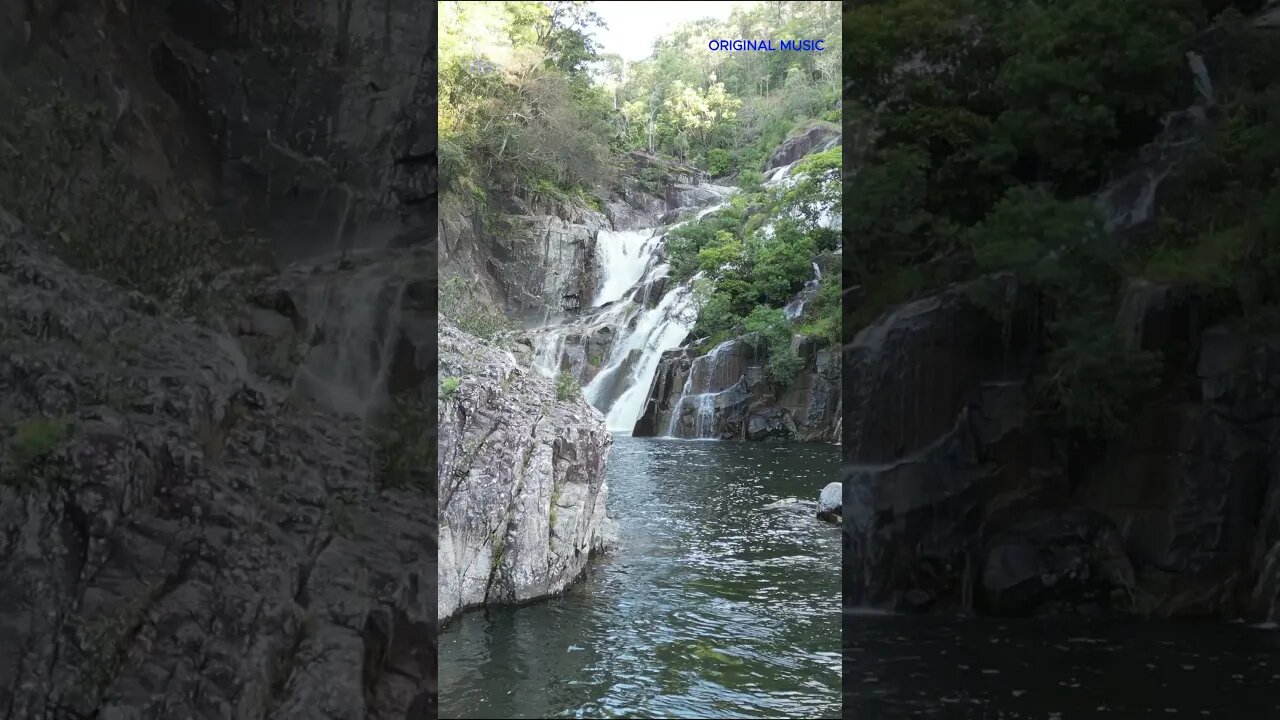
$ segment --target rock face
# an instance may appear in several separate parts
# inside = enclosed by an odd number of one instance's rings
[[[73,272],[0,212],[0,411],[0,648],[0,704],[14,717],[426,718],[435,714],[435,503],[429,475],[414,475],[406,485],[385,485],[361,419],[291,394],[289,384],[259,370],[261,357],[242,339],[286,337],[297,328],[321,324],[282,297],[265,297],[244,308],[233,335],[161,316],[147,299]]]
[[[775,388],[765,375],[764,358],[748,339],[726,340],[703,356],[688,348],[669,351],[660,361],[644,411],[633,432],[637,436],[763,440],[836,441],[840,402],[840,359],[835,349],[820,348],[815,340],[796,336],[796,344],[804,365],[796,380],[786,388]]]
[[[405,245],[428,241],[435,222],[435,7],[410,0],[356,0],[339,4],[310,0],[285,4],[256,0],[238,3],[204,2],[122,4],[101,0],[79,3],[75,8],[0,0],[0,56],[6,73],[20,86],[46,88],[60,82],[74,96],[100,102],[114,121],[112,137],[143,185],[170,206],[179,188],[189,187],[212,206],[221,221],[232,233],[249,227],[272,239],[279,259],[288,262],[354,246]]]
[[[802,157],[817,150],[827,149],[839,141],[841,134],[839,127],[822,124],[814,124],[798,136],[790,138],[774,150],[766,162],[763,171],[767,174],[770,170],[794,163]]]
[[[549,315],[576,311],[593,296],[596,288],[595,245],[599,230],[608,228],[608,220],[603,214],[578,208],[555,208],[561,214],[501,215],[486,225],[481,221],[466,221],[450,216],[443,217],[439,228],[442,263],[446,271],[480,279],[487,289],[490,300],[512,317],[531,325],[538,325]]]
[[[510,355],[446,325],[440,330],[439,476],[440,480],[439,613],[442,622],[471,607],[528,601],[562,591],[582,573],[591,554],[605,545],[609,532],[605,509],[608,490],[604,477],[606,459],[612,442],[602,415],[580,396],[558,401],[553,382],[532,369],[520,366]]]
[[[1172,289],[1135,281],[1121,305],[1116,324],[1138,348],[1166,350],[1164,385],[1135,414],[1122,436],[1085,456],[1054,445],[1026,411],[1030,404],[1026,379],[1037,358],[1035,309],[1014,284],[1005,282],[1007,315],[1001,320],[973,306],[962,287],[899,307],[859,334],[845,354],[849,423],[845,437],[846,591],[860,603],[911,609],[960,606],[1000,614],[1107,609],[1160,615],[1211,614],[1275,619],[1280,505],[1280,336],[1246,336],[1223,326],[1198,327],[1184,297]]]
[[[601,269],[597,267],[596,243],[601,230],[630,230],[661,225],[664,217],[695,212],[698,207],[721,199],[729,188],[705,185],[706,174],[688,165],[640,152],[631,152],[624,159],[625,173],[612,188],[597,188],[602,212],[559,200],[533,203],[517,197],[496,198],[484,213],[454,197],[443,203],[438,225],[442,271],[478,282],[489,302],[530,327],[542,326],[549,318],[580,313],[588,308],[598,288]]]

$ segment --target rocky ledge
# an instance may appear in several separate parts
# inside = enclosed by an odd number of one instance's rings
[[[582,574],[592,553],[605,547],[612,533],[606,510],[605,464],[612,442],[601,413],[589,405],[576,388],[559,396],[555,382],[520,364],[511,353],[488,345],[442,321],[440,329],[439,468],[440,505],[439,616],[442,622],[472,607],[528,601],[561,592]]]

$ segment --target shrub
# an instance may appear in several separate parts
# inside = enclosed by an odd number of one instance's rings
[[[746,332],[755,335],[758,345],[766,348],[767,356],[765,368],[770,380],[780,387],[789,386],[795,379],[804,364],[793,349],[791,331],[784,313],[781,309],[759,306],[744,320],[743,326]]]
[[[492,307],[478,295],[475,281],[459,276],[453,276],[444,279],[440,286],[439,299],[439,311],[460,329],[486,341],[499,342],[517,330],[516,324],[500,311]]]
[[[717,148],[709,151],[707,157],[707,172],[714,177],[724,175],[732,169],[732,156],[725,150]]]
[[[574,397],[580,393],[580,387],[575,377],[571,374],[565,371],[561,371],[556,378],[555,389],[557,400],[564,401]]]
[[[0,464],[0,472],[16,475],[20,477],[24,476],[41,460],[46,457],[69,439],[74,431],[74,423],[68,418],[33,417],[19,423],[14,432],[5,444],[4,462]]]
[[[4,193],[6,207],[49,242],[52,249],[70,266],[175,304],[184,311],[192,310],[204,300],[206,283],[225,267],[267,261],[266,245],[254,238],[228,238],[206,214],[206,208],[180,189],[182,209],[176,218],[166,218],[138,189],[121,156],[100,150],[108,133],[105,115],[100,107],[79,102],[57,89],[45,97],[27,96],[16,99],[8,110],[16,115],[0,125],[0,192]]]
[[[456,377],[449,377],[442,379],[439,385],[440,399],[446,399],[450,397],[456,392],[460,385],[460,379]]]
[[[430,414],[426,405],[415,395],[402,395],[394,399],[389,410],[378,418],[373,426],[372,435],[377,447],[378,482],[384,487],[398,488],[415,487],[428,487],[436,470],[436,443],[434,419]]]

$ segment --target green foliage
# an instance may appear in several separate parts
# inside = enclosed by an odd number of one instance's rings
[[[849,329],[856,332],[890,307],[958,281],[1011,272],[1035,298],[1044,328],[1043,365],[1035,375],[1041,410],[1066,433],[1103,437],[1118,430],[1131,406],[1158,376],[1152,356],[1133,351],[1113,330],[1116,299],[1127,272],[1138,266],[1156,278],[1221,292],[1229,286],[1269,287],[1266,265],[1265,201],[1280,148],[1261,98],[1224,104],[1228,122],[1218,146],[1177,184],[1185,188],[1155,234],[1125,244],[1107,236],[1090,199],[1068,200],[1094,192],[1108,170],[1155,137],[1162,113],[1184,105],[1190,91],[1185,55],[1186,42],[1204,23],[1204,13],[1194,0],[1157,0],[1147,3],[1076,0],[1049,3],[1026,0],[888,0],[854,5],[846,14],[845,74],[859,79],[845,107],[867,109],[875,135],[855,144],[857,172],[847,180],[844,221],[856,289]],[[1236,58],[1226,49],[1218,67],[1236,68],[1254,90],[1268,81],[1263,61]],[[1222,46],[1263,48],[1240,23],[1223,31],[1246,37]],[[1007,312],[1002,298],[990,301],[992,312]],[[1275,49],[1246,51],[1270,59]]]
[[[1113,437],[1124,429],[1127,418],[1137,399],[1157,384],[1160,365],[1158,356],[1131,348],[1118,334],[1111,322],[1112,316],[1109,312],[1067,316],[1050,327],[1056,338],[1045,361],[1045,367],[1035,380],[1035,387],[1041,398],[1042,408],[1050,414],[1050,424],[1060,424],[1065,431],[1095,438]]]
[[[785,387],[791,384],[803,367],[803,363],[793,348],[790,327],[782,310],[759,305],[743,322],[744,331],[755,336],[758,344],[767,350],[766,372],[771,381],[780,387]]]
[[[1043,190],[1017,187],[1011,189],[984,222],[974,228],[970,234],[974,257],[981,270],[994,272],[1012,270],[1021,280],[1053,297],[1060,305],[1071,308],[1094,308],[1111,303],[1112,295],[1120,280],[1118,244],[1105,233],[1101,217],[1089,200],[1058,201]]]
[[[439,312],[464,331],[489,342],[501,342],[517,330],[517,325],[499,310],[491,307],[479,294],[474,281],[460,276],[451,276],[443,279],[439,291]]]
[[[1062,3],[1021,3],[1014,12],[1003,15],[995,28],[1008,61],[1002,64],[994,87],[1008,105],[998,122],[1021,153],[1036,158],[1039,172],[1074,187],[1097,176],[1103,165],[1115,158],[1115,152],[1151,135],[1160,114],[1171,107],[1179,89],[1187,83],[1182,41],[1191,35],[1202,18],[1194,0],[1149,0],[1140,4],[1108,0],[1076,0]]]
[[[197,201],[188,196],[181,198],[185,208],[174,217],[165,217],[151,199],[145,197],[122,156],[102,149],[109,134],[107,118],[101,107],[78,101],[59,88],[15,98],[11,93],[0,92],[8,119],[0,123],[0,188],[7,209],[47,240],[58,255],[71,266],[177,305],[188,312],[205,300],[207,282],[228,266],[266,261],[267,253],[261,240],[225,236]]]
[[[1035,381],[1043,406],[1066,431],[1102,438],[1119,432],[1134,399],[1156,384],[1158,369],[1157,358],[1128,346],[1114,328],[1114,295],[1121,279],[1117,243],[1105,233],[1096,209],[1088,200],[1058,201],[1041,190],[1014,187],[972,235],[973,251],[980,268],[993,272],[1010,271],[1038,296],[1047,316],[1050,345],[1044,368]],[[996,312],[1003,314],[1008,309],[1000,305]]]
[[[560,401],[565,401],[577,396],[582,392],[575,377],[570,373],[562,370],[557,376],[555,386],[556,398]]]
[[[842,283],[839,273],[826,273],[820,281],[818,291],[815,297],[807,303],[804,309],[803,322],[796,331],[800,334],[816,338],[829,345],[837,345],[841,343],[842,329]]]
[[[66,442],[73,435],[75,424],[69,417],[52,418],[44,417],[32,417],[17,424],[15,430],[5,443],[4,464],[0,469],[5,475],[24,476],[40,461],[48,456]]]
[[[388,488],[431,488],[436,470],[436,443],[434,419],[425,403],[414,395],[402,395],[395,398],[387,412],[378,418],[373,427],[372,436],[377,448],[378,479],[381,486]]]
[[[447,3],[441,3],[439,60],[440,176],[443,203],[460,196],[480,209],[492,194],[518,194],[521,187],[536,199],[570,200],[599,209],[600,203],[587,188],[608,184],[614,171],[608,160],[611,132],[612,101],[607,91],[590,83],[588,65],[598,58],[591,31],[600,21],[584,3]]]
[[[709,19],[681,24],[656,42],[652,58],[627,65],[615,90],[622,117],[618,130],[622,148],[654,150],[698,161],[715,176],[734,169],[759,171],[765,158],[796,124],[796,120],[826,113],[829,120],[839,120],[839,111],[833,111],[839,90],[841,36],[838,3],[789,1],[734,9],[726,20]],[[708,53],[707,39],[745,37],[825,37],[827,49],[821,53]]]
[[[717,274],[723,272],[733,272],[741,269],[744,258],[744,248],[741,240],[726,230],[717,231],[714,242],[698,250],[697,260],[699,269],[706,273]]]
[[[1225,125],[1180,174],[1160,221],[1157,237],[1146,248],[1144,274],[1155,280],[1176,284],[1213,298],[1235,304],[1248,316],[1280,300],[1280,149],[1280,88],[1257,91],[1247,89],[1230,95],[1224,110]]]
[[[456,392],[461,384],[461,380],[456,377],[446,377],[440,381],[439,388],[439,397],[442,399],[447,399],[453,396]]]
[[[708,173],[714,177],[727,174],[732,169],[733,163],[732,157],[727,150],[720,148],[713,148],[708,151],[706,168]]]

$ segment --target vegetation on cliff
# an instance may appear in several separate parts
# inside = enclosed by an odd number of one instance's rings
[[[1280,300],[1280,185],[1276,90],[1270,86],[1279,58],[1274,41],[1264,41],[1230,8],[1218,18],[1211,62],[1219,82],[1215,128],[1194,158],[1177,171],[1171,198],[1156,227],[1118,241],[1105,230],[1098,206],[1087,197],[1112,178],[1117,168],[1158,135],[1167,112],[1191,105],[1196,91],[1187,57],[1193,39],[1225,4],[1178,0],[1130,3],[1090,0],[1050,3],[973,0],[942,4],[923,0],[892,0],[854,5],[846,13],[845,75],[854,78],[851,117],[873,128],[874,139],[860,156],[846,189],[850,260],[848,284],[859,287],[845,331],[850,337],[887,307],[956,281],[1010,271],[1038,293],[1046,351],[1038,382],[1042,410],[1069,433],[1104,437],[1122,425],[1128,406],[1158,379],[1156,358],[1128,347],[1116,334],[1114,319],[1123,280],[1136,274],[1187,286],[1230,314],[1273,317]]]

